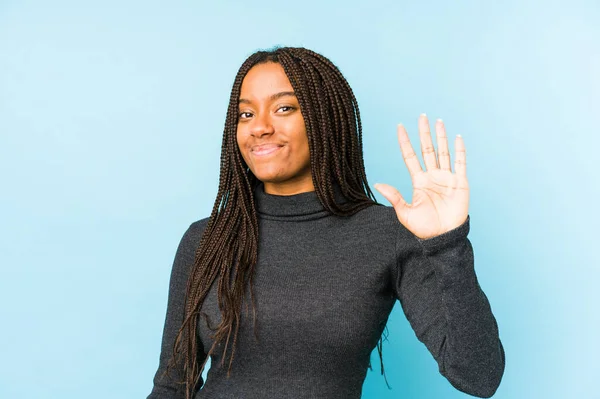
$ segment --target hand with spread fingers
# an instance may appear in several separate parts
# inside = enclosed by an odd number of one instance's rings
[[[413,149],[406,131],[402,124],[398,125],[398,138],[402,154],[410,174],[413,186],[412,204],[408,204],[395,188],[386,184],[376,184],[375,188],[392,204],[399,220],[407,229],[420,239],[427,239],[440,235],[457,227],[465,222],[468,216],[469,194],[469,187],[466,175],[466,153],[463,138],[457,135],[455,143],[455,173],[452,172],[448,147],[448,142],[443,121],[438,120],[435,126],[438,149],[437,157],[433,144],[427,116],[423,113],[419,118],[419,132],[422,156],[426,167],[426,171],[422,170],[421,165]]]

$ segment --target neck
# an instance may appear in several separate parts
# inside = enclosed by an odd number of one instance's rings
[[[260,218],[292,221],[296,221],[316,219],[330,215],[330,212],[324,208],[314,190],[288,195],[281,195],[266,193],[264,187],[264,183],[259,181],[254,190],[254,195],[257,212]],[[348,202],[342,194],[340,186],[333,182],[334,198],[337,203]]]
[[[264,190],[265,193],[273,195],[285,196],[292,195],[313,191],[315,191],[315,188],[312,182],[312,177],[301,182],[292,182],[288,181],[284,183],[275,183],[263,182]]]

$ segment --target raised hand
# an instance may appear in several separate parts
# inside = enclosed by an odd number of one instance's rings
[[[466,152],[462,136],[456,136],[455,147],[455,174],[451,169],[448,141],[443,122],[438,119],[435,126],[438,149],[437,157],[433,144],[427,116],[423,113],[419,118],[419,131],[421,146],[421,151],[427,171],[422,170],[421,165],[413,149],[406,131],[402,124],[398,124],[398,138],[403,158],[411,176],[413,187],[412,205],[407,203],[397,189],[387,184],[375,184],[375,188],[392,204],[399,220],[406,228],[419,238],[424,239],[435,237],[453,229],[464,223],[468,217],[469,194],[469,187],[466,175]]]

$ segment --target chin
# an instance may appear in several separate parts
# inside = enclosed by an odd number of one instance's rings
[[[281,183],[286,181],[287,179],[279,177],[268,176],[260,175],[254,175],[258,178],[257,179],[264,183]]]
[[[267,171],[252,171],[255,176],[260,180],[264,182],[275,183],[280,183],[289,179],[290,177],[281,174],[281,171],[278,172],[280,173]]]

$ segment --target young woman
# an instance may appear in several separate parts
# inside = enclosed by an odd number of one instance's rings
[[[372,350],[377,346],[381,357],[381,336],[394,304],[399,301],[416,335],[439,364],[440,373],[458,390],[480,397],[492,397],[504,373],[505,357],[495,318],[475,275],[473,251],[469,238],[469,188],[466,175],[465,145],[458,136],[453,174],[443,121],[436,121],[438,155],[434,149],[426,115],[419,118],[420,141],[426,170],[422,170],[403,125],[398,126],[398,141],[414,187],[412,204],[407,204],[398,191],[384,183],[376,187],[393,206],[378,205],[367,181],[362,154],[362,131],[357,101],[342,74],[327,58],[308,49],[287,47],[253,53],[242,65],[234,81],[223,135],[219,191],[210,217],[193,222],[182,237],[173,265],[160,360],[149,399],[200,398],[360,398]],[[200,377],[209,355],[212,363],[206,382]]]

